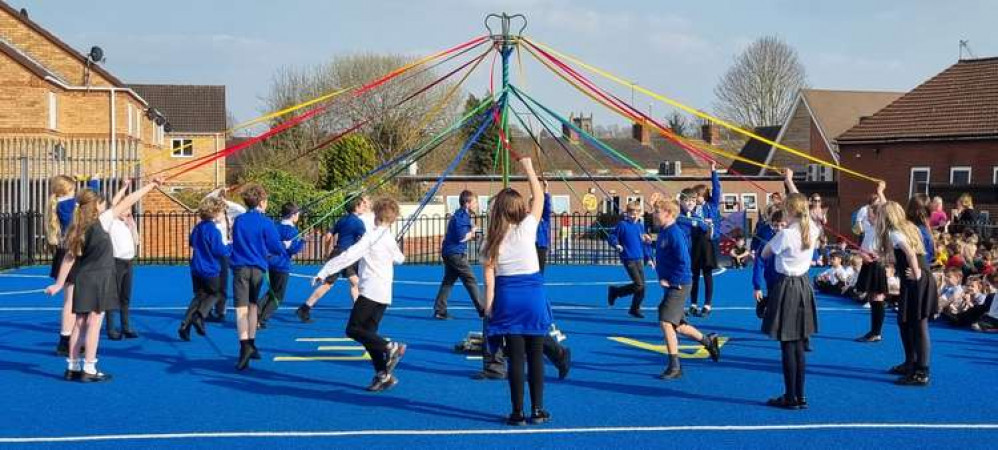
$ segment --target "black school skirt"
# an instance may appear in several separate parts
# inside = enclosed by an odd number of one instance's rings
[[[874,295],[882,294],[886,295],[888,292],[888,285],[885,267],[879,260],[872,262],[864,262],[857,279],[856,290],[859,292],[863,292]]]
[[[808,275],[801,276],[783,276],[774,284],[773,288],[769,293],[762,324],[762,331],[774,339],[780,341],[792,341],[806,339],[816,332],[818,327],[817,313],[814,293]]]

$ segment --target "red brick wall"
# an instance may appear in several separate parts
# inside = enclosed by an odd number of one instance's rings
[[[887,182],[887,195],[889,199],[903,203],[908,199],[911,168],[916,167],[930,167],[930,183],[948,183],[951,166],[973,166],[972,184],[991,184],[994,167],[998,165],[998,141],[950,141],[942,142],[850,145],[840,144],[843,166],[864,174],[883,179]],[[866,197],[876,189],[873,183],[842,173],[838,185],[838,194],[844,212],[839,219],[840,229],[848,229],[851,212],[859,208]],[[998,211],[992,211],[993,218]]]

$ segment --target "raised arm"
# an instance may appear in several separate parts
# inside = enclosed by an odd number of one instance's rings
[[[119,217],[126,212],[145,195],[155,188],[162,184],[162,178],[156,177],[150,182],[126,196],[119,202],[112,206],[112,212],[115,217]]]
[[[876,194],[878,198],[877,203],[879,204],[883,204],[887,202],[887,199],[885,194],[886,184],[884,181],[878,181]]]
[[[130,187],[131,183],[131,179],[129,178],[124,181],[121,186],[112,199],[111,205],[115,205],[121,202]]]
[[[789,167],[784,169],[784,176],[785,174],[784,182],[788,193],[794,194],[799,192],[799,191],[793,179],[793,170]]]
[[[544,191],[539,179],[535,171],[530,157],[520,155],[511,149],[509,151],[511,156],[519,160],[526,175],[530,186],[530,191],[532,198],[530,208],[530,214],[539,222],[542,217],[544,205]]]
[[[716,166],[716,162],[711,162],[711,179],[712,185],[710,203],[714,206],[715,210],[719,211],[720,204],[722,196],[722,188]]]

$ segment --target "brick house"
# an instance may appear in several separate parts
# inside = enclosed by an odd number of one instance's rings
[[[996,194],[998,190],[998,57],[961,60],[899,98],[839,136],[837,140],[843,166],[884,179],[887,183],[887,196],[895,201],[904,202],[915,192],[927,192],[931,195],[942,195],[950,203],[963,191],[975,194],[977,208],[993,215],[998,214]],[[838,183],[838,195],[845,211],[855,210],[872,189],[870,182],[842,176]],[[848,227],[848,215],[839,218],[839,227]]]
[[[143,168],[150,173],[199,157],[212,154],[222,150],[226,147],[226,95],[225,86],[213,85],[177,85],[132,84],[128,86],[149,102],[151,107],[162,113],[172,126],[164,136],[165,147],[160,156],[146,158]],[[225,184],[225,159],[219,159],[187,173],[171,184],[171,189],[209,189]]]
[[[149,171],[142,162],[156,157],[171,145],[167,138],[170,120],[134,89],[106,70],[96,58],[82,54],[31,19],[25,10],[17,10],[0,0],[0,212],[42,211],[47,197],[47,179],[56,174],[84,176],[100,174],[103,182],[113,185],[120,179],[141,176]],[[179,184],[195,183],[214,184],[214,179],[224,179],[224,172],[216,174],[209,169],[210,175],[198,172],[176,179]],[[214,151],[214,145],[200,145],[195,148]],[[221,127],[224,131],[224,105]]]
[[[587,212],[614,213],[633,200],[643,204],[655,191],[675,195],[684,188],[703,183],[709,184],[709,165],[683,148],[666,139],[651,135],[651,129],[634,123],[631,137],[615,137],[599,138],[603,143],[633,160],[640,169],[616,160],[581,137],[571,127],[563,126],[561,139],[571,156],[553,136],[542,134],[538,139],[543,150],[538,164],[549,184],[554,210],[559,213],[585,213],[583,199],[587,194],[596,197],[597,210]],[[457,198],[461,191],[467,189],[479,194],[480,206],[485,211],[488,197],[502,187],[502,177],[494,175],[459,175],[451,175],[442,185],[437,197],[449,214],[457,208]],[[754,213],[769,200],[765,192],[779,190],[783,184],[778,176],[757,176],[750,181],[727,175],[721,177],[726,200],[740,199]],[[724,138],[715,126],[702,126],[700,138],[688,139],[696,146],[711,145],[734,153],[743,142]],[[398,177],[403,183],[416,184],[422,189],[428,188],[440,175],[409,175]],[[534,155],[535,143],[529,138],[513,136],[511,145],[522,154]],[[587,133],[592,133],[592,125],[588,118],[572,116],[573,123]],[[527,189],[524,177],[511,174],[511,184],[519,189]],[[719,159],[722,167],[729,162]]]

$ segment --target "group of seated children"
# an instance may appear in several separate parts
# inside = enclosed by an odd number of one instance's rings
[[[936,255],[933,274],[939,287],[939,313],[936,320],[945,320],[958,327],[968,327],[978,331],[998,331],[998,307],[993,300],[998,289],[998,274],[992,264],[995,249],[992,240],[978,246],[980,240],[976,234],[967,231],[956,236],[937,232],[935,236],[936,242]],[[862,256],[835,249],[828,256],[828,267],[815,278],[815,287],[819,292],[850,298],[869,306],[866,295],[855,288],[862,262]],[[895,273],[893,263],[885,265],[888,281],[888,294],[886,301],[895,308],[900,291],[900,274]]]

